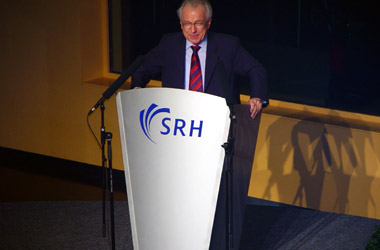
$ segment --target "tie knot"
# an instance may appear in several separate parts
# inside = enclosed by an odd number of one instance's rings
[[[197,45],[193,46],[191,46],[192,49],[194,53],[197,53],[201,47]]]

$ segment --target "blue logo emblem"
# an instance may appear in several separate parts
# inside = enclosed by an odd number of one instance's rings
[[[157,114],[162,113],[170,113],[170,109],[168,108],[163,108],[155,109],[159,106],[153,103],[152,103],[145,113],[145,109],[140,111],[140,124],[142,129],[144,133],[148,139],[155,143],[152,139],[151,137],[150,130],[150,125],[152,121],[152,120]]]
[[[203,120],[197,121],[193,120],[187,121],[183,119],[179,118],[173,119],[169,117],[163,117],[161,123],[162,127],[161,128],[160,134],[166,136],[164,135],[180,136],[184,137],[187,136],[191,137],[195,136],[200,137],[202,136]],[[140,111],[140,125],[143,132],[148,139],[154,143],[157,143],[153,139],[151,133],[151,124],[153,119],[156,115],[164,113],[171,114],[169,108],[158,108],[157,104],[152,103],[147,110],[144,109]]]

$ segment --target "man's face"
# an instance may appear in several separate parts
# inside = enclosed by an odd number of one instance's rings
[[[203,4],[197,4],[199,5],[195,8],[189,5],[185,5],[182,10],[182,18],[180,21],[181,27],[183,34],[187,40],[196,45],[202,41],[206,35],[211,23],[211,20],[207,20],[206,15],[206,10]]]

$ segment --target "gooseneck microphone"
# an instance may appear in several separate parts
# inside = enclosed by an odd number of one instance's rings
[[[141,54],[133,62],[126,70],[122,72],[122,73],[111,85],[103,94],[102,96],[97,102],[91,109],[88,114],[89,115],[95,111],[104,101],[112,96],[121,86],[134,72],[142,63],[144,58]]]

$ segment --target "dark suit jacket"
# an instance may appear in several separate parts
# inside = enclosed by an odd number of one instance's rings
[[[236,104],[240,102],[239,94],[240,88],[235,82],[236,75],[249,77],[250,97],[258,97],[264,100],[268,98],[267,93],[266,72],[262,65],[243,48],[241,46],[238,38],[228,35],[216,33],[208,32],[207,37],[207,48],[204,92],[222,97],[226,97],[221,84],[219,75],[216,69],[217,59],[223,61],[226,72],[228,87]],[[181,32],[164,35],[159,44],[146,55],[143,63],[132,76],[132,87],[144,87],[152,77],[160,73],[162,74],[162,86],[172,88],[184,89],[185,61],[185,50],[186,40]]]

